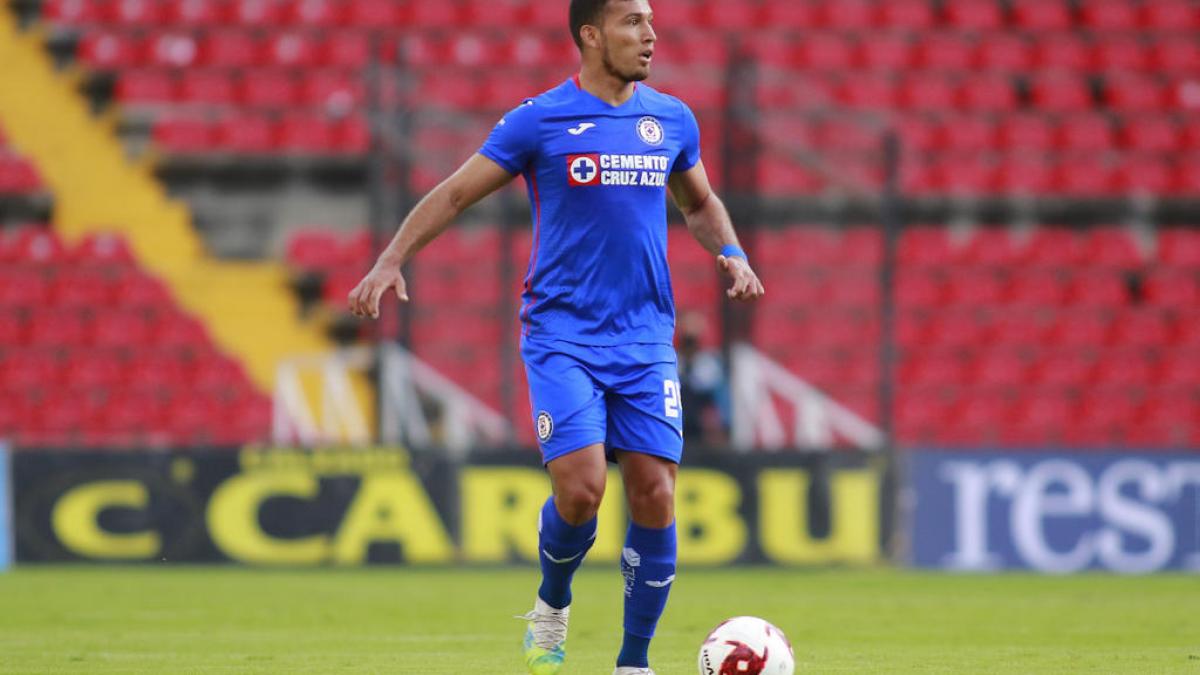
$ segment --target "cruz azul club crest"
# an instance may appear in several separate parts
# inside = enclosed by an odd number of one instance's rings
[[[653,146],[661,145],[664,139],[664,132],[661,124],[654,116],[645,116],[638,120],[637,125],[637,132],[640,138],[646,143]]]
[[[540,411],[536,419],[536,431],[539,439],[544,442],[550,438],[553,432],[553,421],[549,413],[545,411]]]

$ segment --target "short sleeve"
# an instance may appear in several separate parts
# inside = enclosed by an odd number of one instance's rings
[[[506,114],[497,124],[481,148],[480,153],[497,163],[510,173],[516,175],[522,173],[533,158],[537,148],[538,112],[533,100],[527,100],[520,106]]]
[[[700,161],[700,134],[697,120],[688,106],[681,101],[680,106],[682,110],[683,136],[680,151],[672,167],[672,172],[681,172],[689,170]]]

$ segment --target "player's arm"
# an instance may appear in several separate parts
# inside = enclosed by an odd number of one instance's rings
[[[695,239],[707,250],[717,256],[718,265],[724,274],[731,278],[732,284],[726,293],[731,299],[753,301],[765,294],[765,289],[745,257],[736,255],[726,256],[721,252],[728,246],[740,248],[728,211],[712,189],[701,160],[689,169],[670,174],[669,189],[676,204],[684,216],[689,230]]]
[[[467,208],[511,181],[515,177],[492,160],[476,153],[453,174],[437,186],[420,201],[405,219],[398,231],[370,271],[348,295],[349,309],[357,316],[377,318],[381,296],[392,287],[401,301],[408,301],[405,281],[400,269],[414,254],[439,235],[460,214]]]

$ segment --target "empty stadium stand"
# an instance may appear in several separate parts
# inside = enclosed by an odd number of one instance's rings
[[[898,432],[901,442],[947,445],[1180,447],[1200,443],[1200,232],[1195,228],[1166,229],[1148,246],[1123,227],[1081,230],[1047,225],[1022,234],[1003,229],[981,229],[961,235],[942,227],[916,226],[903,233],[898,252],[901,271],[895,290],[898,313]],[[877,419],[881,240],[876,228],[830,229],[799,224],[759,233],[757,266],[769,291],[756,314],[754,344],[793,371],[870,419]],[[502,377],[498,352],[505,331],[517,334],[516,316],[497,313],[504,300],[494,282],[502,257],[497,227],[450,231],[421,255],[413,268],[414,350],[490,404],[501,406]],[[327,299],[340,304],[370,257],[367,237],[342,238],[317,229],[295,235],[286,252],[290,264],[327,274]],[[682,228],[671,228],[670,243],[674,286],[680,311],[710,312],[718,289],[711,260]],[[526,243],[516,244],[515,267],[524,270]],[[519,386],[523,374],[510,374]]]
[[[1200,8],[1189,0],[882,1],[811,2],[807,0],[661,0],[654,5],[662,35],[655,84],[687,95],[713,138],[722,134],[726,68],[749,57],[760,65],[756,102],[764,115],[790,117],[789,127],[764,132],[771,140],[840,157],[851,168],[873,161],[859,138],[832,133],[828,125],[851,119],[862,129],[897,128],[908,149],[902,183],[913,195],[1194,195],[1200,174],[1200,44],[1194,39]],[[574,56],[560,8],[526,0],[419,3],[376,0],[238,0],[210,2],[187,0],[45,0],[40,15],[53,29],[74,39],[74,56],[86,69],[115,77],[114,98],[126,115],[150,116],[155,144],[170,154],[360,155],[365,151],[363,74],[375,48],[386,61],[401,60],[413,71],[408,94],[428,106],[499,113],[524,97],[563,80]],[[757,171],[769,196],[818,193],[830,186],[822,176],[788,168],[787,159],[764,155]],[[469,128],[458,141],[460,148],[478,144],[478,131]]]
[[[75,246],[66,246],[51,230],[40,226],[27,226],[0,233],[0,404],[0,435],[29,447],[169,447],[238,445],[269,439],[271,402],[252,385],[240,363],[216,349],[202,322],[180,310],[164,283],[140,269],[123,238],[92,234]]]

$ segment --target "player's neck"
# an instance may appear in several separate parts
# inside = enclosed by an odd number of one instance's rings
[[[611,75],[599,67],[591,68],[584,66],[577,77],[577,82],[581,89],[614,107],[622,105],[632,97],[636,88],[636,83],[622,80]]]

